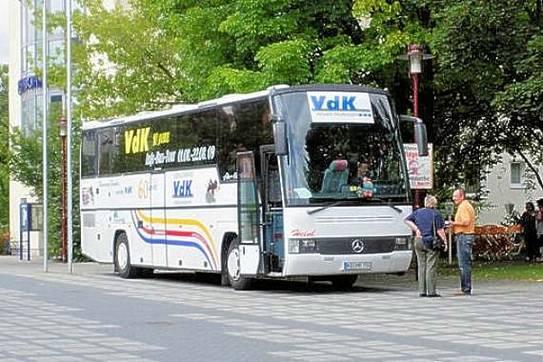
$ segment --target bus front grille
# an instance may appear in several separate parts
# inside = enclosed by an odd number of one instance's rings
[[[318,249],[320,254],[327,255],[356,254],[365,254],[388,253],[393,251],[395,246],[395,239],[391,237],[352,237],[350,238],[324,238],[318,239]]]

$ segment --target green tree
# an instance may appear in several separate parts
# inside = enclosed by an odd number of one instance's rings
[[[543,35],[535,34],[527,44],[527,50],[524,57],[515,63],[515,69],[519,79],[516,81],[506,85],[503,91],[499,92],[494,100],[494,105],[498,111],[504,118],[502,122],[503,128],[500,134],[500,140],[505,150],[513,154],[517,154],[523,158],[535,177],[540,188],[543,189],[543,177],[538,173],[536,163],[543,164],[543,153],[540,148],[543,143],[543,65],[541,61],[543,57]],[[541,15],[537,15],[535,18],[539,23]]]
[[[0,206],[0,233],[5,229],[7,229],[9,224],[9,178],[8,159],[9,151],[9,111],[8,107],[9,103],[8,92],[8,65],[0,65]]]
[[[11,133],[11,152],[9,165],[12,178],[30,188],[31,192],[40,200],[43,200],[42,143],[42,134],[40,129],[30,134],[23,134],[22,130],[17,129]],[[61,111],[59,103],[52,103],[50,109],[49,116],[48,139],[48,150],[47,154],[48,160],[48,231],[49,249],[50,255],[59,255],[60,245],[60,217],[59,212],[61,204],[60,201],[60,155],[58,121]]]
[[[470,183],[479,178],[486,166],[497,162],[497,155],[504,150],[537,158],[536,146],[541,143],[541,1],[507,0],[498,2],[477,0],[404,0],[326,0],[315,2],[296,0],[208,0],[166,1],[129,0],[129,6],[105,9],[101,0],[82,0],[88,11],[75,17],[75,25],[81,41],[76,49],[78,66],[77,80],[81,114],[88,118],[99,118],[164,107],[170,103],[199,101],[231,92],[248,92],[279,83],[297,84],[320,82],[366,84],[388,89],[399,102],[398,109],[404,113],[412,108],[406,66],[398,58],[410,43],[423,43],[435,59],[426,63],[421,86],[421,114],[429,126],[429,133],[436,150],[436,173],[439,187],[447,188],[459,183]]]
[[[98,118],[160,107],[172,102],[193,102],[233,92],[247,92],[261,89],[272,84],[287,83],[291,85],[316,82],[335,82],[370,83],[375,82],[369,75],[395,62],[395,56],[409,40],[399,32],[389,35],[382,46],[374,48],[380,41],[381,32],[375,31],[364,38],[361,23],[352,12],[352,1],[325,0],[317,3],[298,0],[250,1],[205,0],[201,1],[168,1],[132,0],[129,7],[106,9],[100,0],[84,0],[89,11],[76,17],[76,27],[82,43],[77,50],[79,96],[83,114],[89,117]]]

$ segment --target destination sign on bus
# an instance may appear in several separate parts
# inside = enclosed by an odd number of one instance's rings
[[[151,167],[169,164],[187,164],[192,163],[213,161],[215,159],[216,151],[215,145],[208,145],[206,146],[197,146],[189,148],[184,148],[176,150],[166,150],[162,151],[160,150],[148,152],[145,158],[145,166]]]
[[[312,120],[312,122],[353,123],[360,123],[373,124],[374,120],[369,95],[368,93],[334,92],[308,92],[307,94]]]

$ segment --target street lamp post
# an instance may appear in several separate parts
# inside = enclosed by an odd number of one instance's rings
[[[432,57],[428,54],[424,54],[423,47],[418,44],[412,44],[408,46],[407,58],[409,63],[409,73],[411,80],[412,84],[413,100],[413,113],[414,117],[420,117],[419,112],[419,84],[420,78],[422,71],[422,61],[425,59],[429,59]],[[414,200],[414,205],[416,208],[421,207],[421,194],[420,189],[415,189]]]
[[[66,180],[67,172],[66,141],[67,131],[67,122],[65,117],[61,116],[59,123],[59,132],[61,143],[61,257],[63,263],[67,261],[67,200],[67,184]]]

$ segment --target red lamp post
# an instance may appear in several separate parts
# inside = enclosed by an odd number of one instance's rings
[[[415,117],[419,117],[418,98],[419,77],[422,72],[423,49],[421,45],[413,44],[408,46],[408,50],[409,72],[411,79],[412,83],[413,99],[413,114]]]
[[[423,60],[430,59],[432,58],[432,56],[424,53],[424,50],[422,46],[418,44],[412,44],[408,46],[407,59],[409,63],[409,73],[411,80],[412,84],[413,100],[413,116],[420,117],[419,112],[419,84],[420,78],[422,71],[422,64]],[[414,207],[416,208],[421,207],[421,198],[422,194],[420,189],[415,189],[414,200]]]

